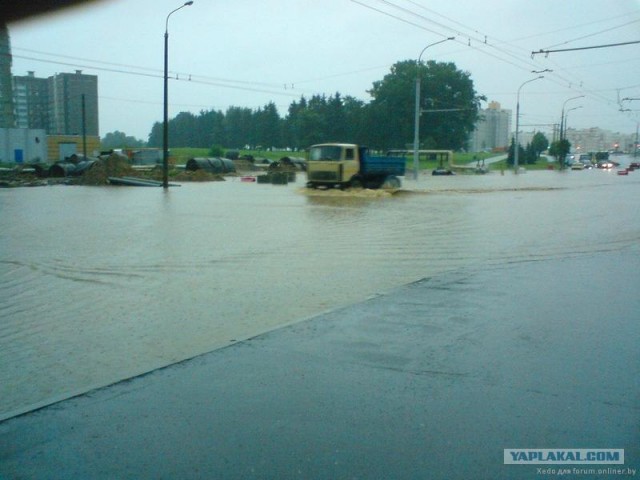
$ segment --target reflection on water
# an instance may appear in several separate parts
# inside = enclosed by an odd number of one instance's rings
[[[422,178],[419,183],[407,181],[403,190],[392,194],[379,192],[305,191],[302,178],[296,185],[280,186],[249,184],[234,180],[222,183],[190,184],[164,192],[159,189],[72,187],[1,190],[0,205],[0,419],[28,408],[126,378],[382,292],[418,279],[459,268],[484,268],[505,263],[571,256],[627,247],[640,240],[640,218],[635,200],[640,181],[640,171],[623,178],[604,171],[586,171]]]

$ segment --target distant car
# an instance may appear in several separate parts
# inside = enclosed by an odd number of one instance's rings
[[[575,162],[571,164],[571,170],[581,170],[585,169],[585,164],[584,164],[580,162]]]
[[[631,162],[629,165],[628,169],[634,171],[632,170],[640,169],[640,162]]]
[[[443,168],[437,168],[432,171],[432,176],[437,176],[456,175],[454,174],[456,173],[449,169]]]
[[[615,166],[614,163],[607,160],[599,160],[597,164],[597,168],[602,169],[611,169]]]
[[[585,164],[585,165],[590,164],[592,164],[592,155],[590,154],[581,154],[578,159],[579,162]]]

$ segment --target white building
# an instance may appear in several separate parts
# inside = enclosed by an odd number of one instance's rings
[[[508,149],[510,143],[511,131],[511,110],[502,109],[498,102],[493,101],[489,103],[488,108],[480,111],[480,120],[476,123],[474,131],[469,140],[469,150],[475,152],[487,150]]]
[[[47,139],[45,129],[0,128],[0,162],[21,164],[32,163],[47,163]]]
[[[613,151],[617,150],[631,152],[634,150],[635,134],[622,134],[618,132],[613,132],[595,127],[586,129],[575,129],[569,128],[566,132],[566,138],[571,144],[572,151],[583,152]]]

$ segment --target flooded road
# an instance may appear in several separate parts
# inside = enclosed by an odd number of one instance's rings
[[[403,190],[392,195],[376,192],[304,191],[304,178],[287,186],[257,185],[233,179],[223,183],[189,184],[165,192],[156,188],[79,187],[0,189],[0,419],[206,352],[339,306],[355,302],[419,279],[462,268],[478,269],[496,264],[559,258],[627,248],[640,242],[640,215],[637,203],[640,171],[623,177],[604,170],[570,172],[541,171],[523,174],[441,177],[424,176],[418,183],[407,180]],[[550,280],[541,289],[562,288]]]

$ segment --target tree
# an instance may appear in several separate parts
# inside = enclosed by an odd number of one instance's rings
[[[334,141],[351,142],[366,145],[374,149],[403,148],[413,143],[414,130],[415,88],[416,72],[421,75],[421,93],[423,113],[420,120],[420,142],[423,147],[456,150],[463,148],[478,119],[480,103],[485,97],[476,94],[469,73],[458,70],[454,64],[430,61],[417,67],[413,59],[395,63],[382,80],[374,82],[370,93],[373,99],[367,103],[350,96],[344,97],[338,92],[328,97],[318,94],[292,102],[284,119],[280,117],[273,101],[255,110],[244,107],[231,106],[224,112],[211,110],[200,112],[197,116],[188,112],[181,112],[169,122],[169,146],[207,147],[217,145],[238,149],[246,146],[284,146],[304,148],[315,143]],[[161,147],[163,142],[163,124],[156,121],[149,135],[149,146]]]
[[[180,112],[176,117],[170,120],[169,125],[169,147],[207,147],[208,145],[199,142],[196,125],[197,125],[197,119],[195,115],[189,112]]]
[[[525,150],[524,158],[522,163],[527,164],[535,164],[538,158],[537,152],[534,149],[533,143],[527,143]]]
[[[342,101],[342,111],[344,117],[342,131],[343,138],[357,143],[368,144],[364,139],[365,130],[364,121],[365,117],[364,112],[365,103],[362,101],[351,96],[346,96]]]
[[[300,98],[300,102],[293,102],[289,108],[289,112],[286,122],[288,132],[287,137],[292,147],[301,148],[305,148],[316,143],[328,141],[327,137],[326,126],[327,122],[326,115],[326,97],[323,95],[314,95],[307,101],[304,96]]]
[[[223,157],[225,156],[223,147],[219,145],[213,145],[209,150],[208,155],[211,157]]]
[[[137,139],[131,136],[128,136],[124,133],[117,130],[116,131],[105,134],[101,141],[101,149],[106,150],[121,148],[134,148],[143,147],[147,144],[142,140]]]
[[[507,159],[507,163],[510,167],[515,165],[515,142],[514,138],[512,138],[508,153]],[[518,149],[518,154],[519,164],[525,161],[525,151],[521,145],[518,145],[519,151]]]
[[[339,92],[337,92],[328,98],[324,106],[325,111],[324,115],[326,119],[325,125],[327,139],[334,141],[347,141],[346,133],[346,116],[342,98]]]
[[[152,127],[151,131],[149,134],[148,141],[147,143],[149,147],[159,148],[163,147],[163,122],[155,122]]]
[[[377,126],[376,131],[384,148],[403,146],[412,143],[414,134],[415,92],[416,74],[421,76],[421,107],[424,111],[420,117],[420,144],[431,148],[450,149],[456,150],[464,147],[471,132],[479,116],[480,102],[486,98],[476,93],[469,73],[458,70],[454,63],[430,61],[417,67],[414,60],[404,60],[393,65],[390,72],[380,81],[373,82],[373,87],[369,92],[373,98],[369,112],[374,117],[367,120],[370,126]]]
[[[210,110],[206,111],[202,110],[196,120],[195,125],[196,131],[195,133],[198,145],[200,147],[213,144],[224,145],[226,144],[226,133],[224,127],[224,114],[220,111]]]
[[[227,146],[233,148],[242,148],[245,144],[254,145],[253,123],[252,120],[253,114],[251,108],[232,106],[227,109],[225,116],[225,129],[228,143]]]
[[[536,132],[533,137],[531,144],[532,151],[534,152],[535,158],[533,163],[538,160],[542,152],[546,150],[549,146],[549,142],[545,135],[541,132]]]
[[[254,113],[255,131],[255,137],[256,143],[266,148],[283,145],[281,135],[282,130],[281,126],[282,120],[281,120],[274,102],[269,102],[264,108],[260,108]]]
[[[295,147],[301,144],[299,140],[300,134],[299,122],[298,118],[302,112],[307,108],[306,100],[303,95],[298,102],[294,100],[289,106],[287,116],[285,119],[284,124],[285,126],[283,135],[285,143],[289,146]]]
[[[571,146],[570,142],[566,139],[561,139],[563,140],[553,141],[549,149],[549,154],[555,157],[559,163],[561,169],[565,168],[565,160],[568,153],[570,152]]]

